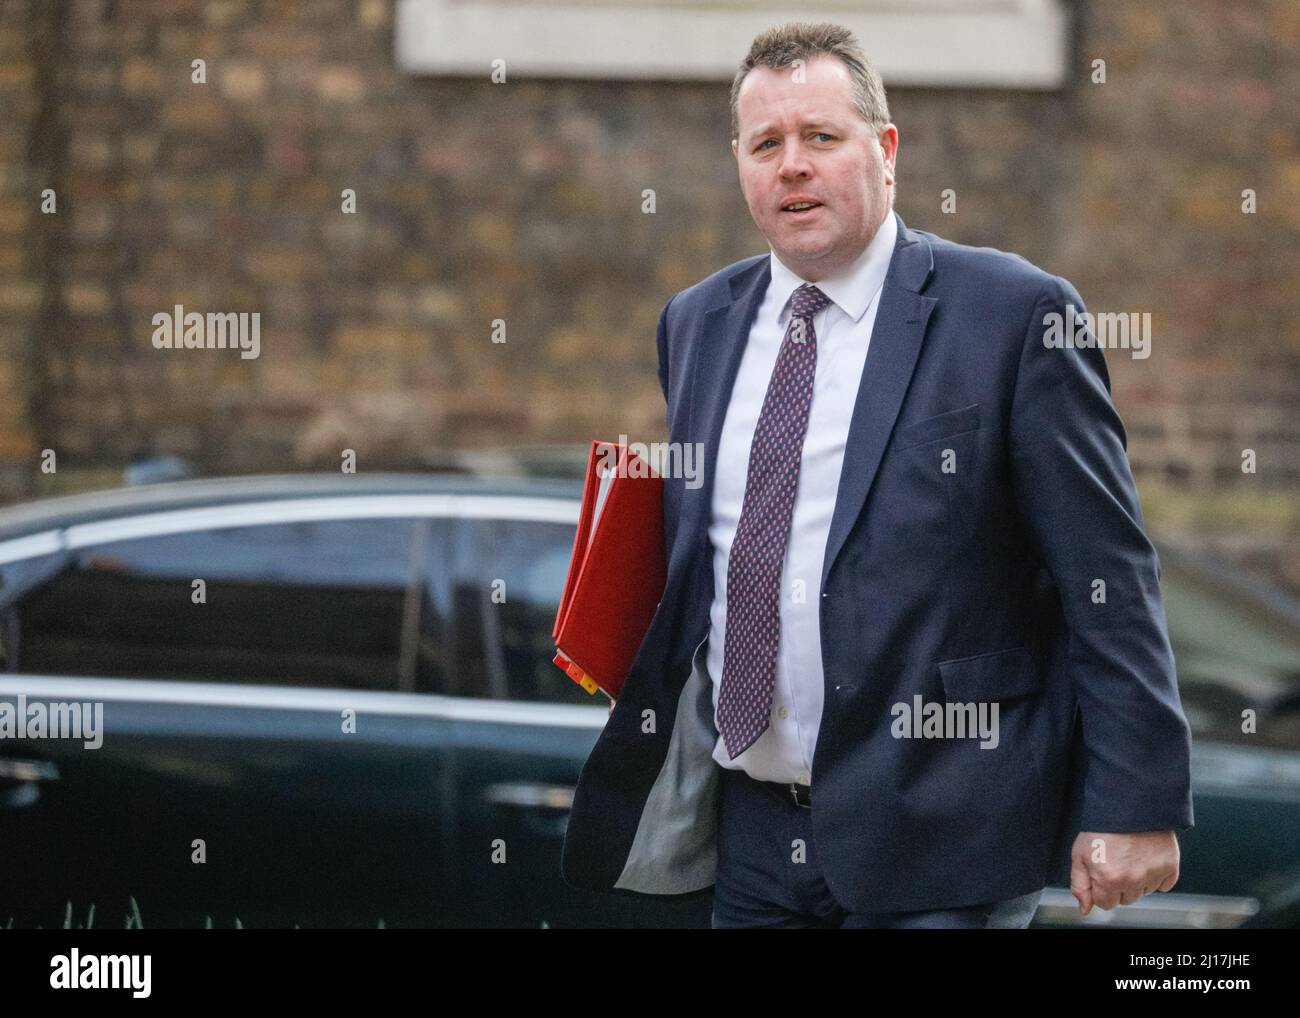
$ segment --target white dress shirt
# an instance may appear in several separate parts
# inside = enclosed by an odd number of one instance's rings
[[[894,249],[897,227],[892,209],[861,255],[838,273],[815,284],[833,302],[815,314],[816,362],[813,392],[781,582],[780,633],[770,725],[751,746],[732,760],[720,735],[712,756],[722,767],[742,769],[759,780],[810,784],[812,760],[824,704],[824,680],[820,628],[820,584],[828,535],[837,496],[848,430],[862,376],[882,287]],[[790,297],[804,282],[771,252],[771,280],[754,319],[727,408],[718,451],[709,532],[713,553],[715,589],[711,611],[707,666],[711,678],[715,726],[724,664],[728,560],[741,512],[753,436],[790,317]]]

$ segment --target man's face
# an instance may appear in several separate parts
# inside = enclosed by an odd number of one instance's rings
[[[802,67],[802,82],[794,80],[793,66],[776,70],[762,65],[751,70],[743,82],[737,100],[739,138],[733,141],[742,189],[754,221],[782,262],[809,283],[826,278],[858,257],[870,242],[889,210],[897,145],[897,130],[891,123],[876,137],[853,104],[849,69],[837,57],[820,55]],[[808,211],[786,211],[785,206],[802,199],[818,203]]]

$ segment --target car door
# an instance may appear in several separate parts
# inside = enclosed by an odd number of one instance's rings
[[[1177,891],[1235,899],[1243,911],[1252,912],[1278,885],[1300,879],[1300,672],[1300,619],[1276,609],[1264,598],[1243,594],[1231,579],[1188,568],[1166,567],[1163,587],[1183,706],[1193,734],[1192,772],[1196,827],[1180,836],[1183,878]]]
[[[590,696],[553,664],[552,629],[574,542],[578,509],[577,501],[501,500],[477,520],[477,556],[457,574],[453,614],[459,648],[456,695],[465,702],[463,720],[454,728],[451,767],[456,790],[457,818],[451,854],[466,878],[464,889],[477,903],[474,913],[502,909],[531,926],[634,927],[708,927],[712,899],[704,894],[679,902],[621,893],[603,895],[571,888],[561,877],[560,855],[572,797],[581,769],[607,719],[609,701],[603,693]]]
[[[101,738],[0,739],[0,924],[56,926],[70,901],[75,925],[96,909],[96,925],[119,925],[133,900],[146,926],[230,926],[454,924],[446,849],[448,719],[432,692],[444,679],[447,631],[430,565],[444,555],[451,533],[443,503],[434,515],[395,499],[313,498],[174,511],[74,526],[51,537],[57,549],[34,555],[32,539],[0,547],[1,704],[84,705],[86,718],[102,711]]]
[[[1266,597],[1249,594],[1228,573],[1216,576],[1184,556],[1162,553],[1161,587],[1178,675],[1180,700],[1192,731],[1191,770],[1195,826],[1179,834],[1180,880],[1171,892],[1148,895],[1134,904],[1080,918],[1075,900],[1066,888],[1050,888],[1044,893],[1035,925],[1094,925],[1207,928],[1239,926],[1253,918],[1272,894],[1300,884],[1300,665],[1300,620],[1271,606]]]

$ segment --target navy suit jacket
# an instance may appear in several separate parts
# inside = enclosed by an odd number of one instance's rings
[[[858,392],[818,591],[825,684],[824,709],[811,767],[812,824],[818,859],[834,897],[850,911],[919,910],[985,903],[1068,882],[1070,848],[1077,833],[1185,830],[1193,825],[1189,770],[1190,730],[1181,709],[1160,591],[1158,557],[1146,535],[1102,349],[1044,347],[1044,315],[1085,309],[1071,284],[1010,253],[956,244],[904,225],[901,219]],[[659,369],[671,442],[703,444],[703,483],[693,489],[682,476],[664,479],[664,521],[668,572],[665,590],[618,701],[580,774],[563,845],[562,872],[571,886],[669,896],[705,890],[716,882],[720,770],[711,755],[717,736],[705,659],[715,578],[708,526],[720,431],[743,349],[771,275],[768,254],[739,261],[672,297],[658,321]],[[999,745],[981,750],[979,738],[896,738],[893,706],[923,702],[999,703]]]

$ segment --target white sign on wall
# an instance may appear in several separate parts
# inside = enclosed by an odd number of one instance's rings
[[[395,24],[397,65],[410,73],[487,78],[495,61],[504,60],[510,76],[690,80],[731,80],[753,37],[768,27],[791,20],[836,22],[853,30],[888,87],[896,85],[1052,89],[1065,82],[1069,25],[1063,0],[822,0],[811,7],[747,0],[400,0]]]

